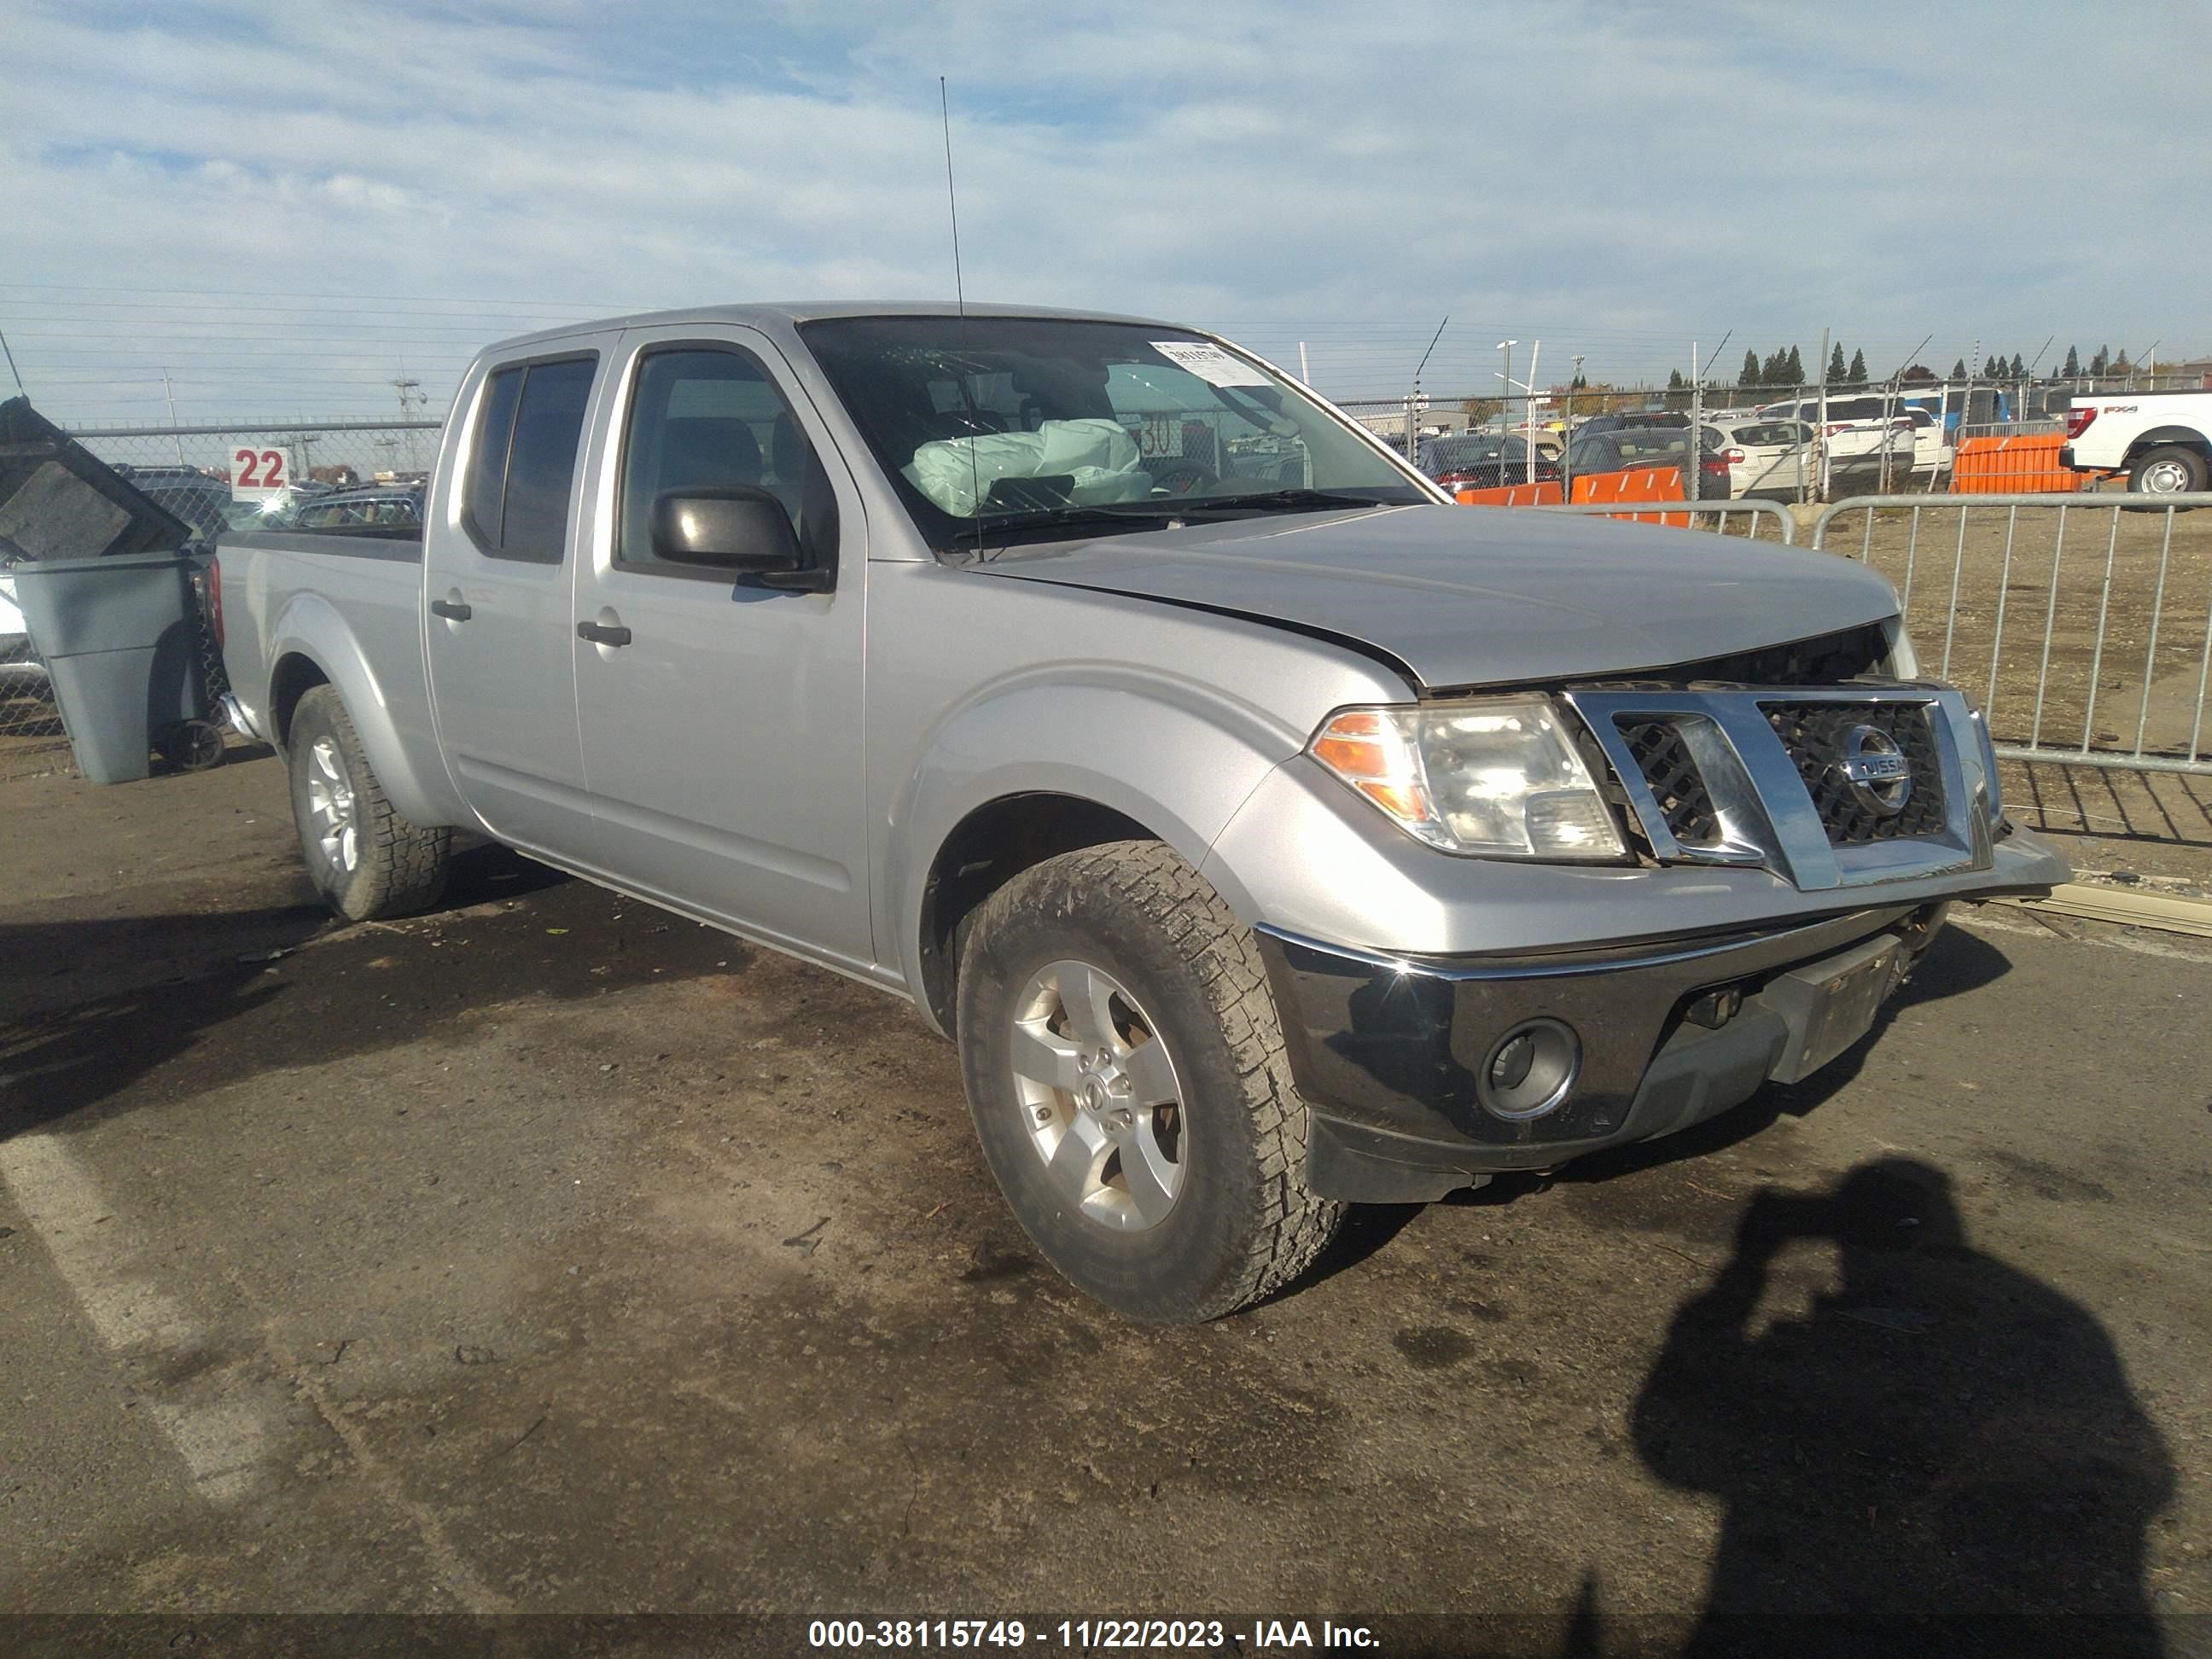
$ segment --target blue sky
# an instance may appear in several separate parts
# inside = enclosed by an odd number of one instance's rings
[[[1452,317],[1425,379],[1439,393],[1493,390],[1501,337],[1543,342],[1542,380],[1581,352],[1594,379],[1658,378],[1729,336],[1718,369],[1793,342],[1811,359],[1824,325],[1886,374],[1914,350],[1939,371],[1974,348],[2057,362],[2068,345],[2212,352],[2212,3],[2136,0],[2121,14],[2056,3],[915,3],[416,5],[202,1],[155,6],[0,0],[0,320],[36,398],[68,419],[158,416],[165,369],[185,417],[374,411],[403,370],[441,399],[475,344],[561,318],[714,300],[945,295],[951,289],[937,76],[949,77],[969,295],[1151,313],[1220,329],[1293,366],[1303,339],[1316,382],[1340,397],[1400,390],[1440,318]]]

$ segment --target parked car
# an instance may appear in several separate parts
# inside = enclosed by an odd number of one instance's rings
[[[2039,837],[2004,817],[1986,730],[1963,694],[1923,675],[1888,582],[1858,562],[1773,544],[1580,518],[1466,510],[1342,414],[1216,337],[1127,319],[848,303],[699,309],[576,325],[493,346],[468,369],[440,444],[422,535],[363,556],[353,535],[298,528],[220,544],[225,651],[240,721],[283,752],[308,876],[339,916],[362,921],[434,904],[460,830],[902,996],[957,1046],[982,1155],[1036,1248],[1079,1286],[1135,1318],[1187,1322],[1227,1313],[1295,1279],[1357,1201],[1409,1202],[1689,1126],[1858,1043],[1957,900],[2045,890],[2069,872]],[[1237,442],[1264,433],[1305,451],[1304,487],[1140,453],[1115,399],[1136,379]]]
[[[1686,496],[1689,489],[1688,466],[1691,442],[1688,428],[1642,427],[1620,428],[1579,437],[1568,449],[1564,470],[1571,479],[1594,474],[1668,467],[1683,474]],[[1712,444],[1710,428],[1700,441],[1697,472],[1697,498],[1703,500],[1729,500],[1731,485],[1729,467]]]
[[[2124,471],[2130,491],[2154,495],[2204,491],[2212,475],[2212,391],[2167,393],[2109,393],[2073,398],[2068,418],[2067,441],[2058,452],[2061,465],[2075,471],[2102,476]]]
[[[1911,422],[1913,430],[1913,471],[1940,472],[1950,469],[1955,454],[1950,428],[1942,412],[1912,405],[1904,411]]]
[[[191,526],[198,540],[211,544],[224,529],[237,527],[234,509],[236,506],[227,483],[194,474],[149,474],[141,471],[130,479],[146,496]]]
[[[1913,422],[1897,400],[1882,396],[1855,395],[1829,398],[1826,404],[1823,447],[1832,471],[1853,473],[1880,470],[1886,463],[1893,474],[1907,473],[1913,467],[1916,447]],[[1823,404],[1815,398],[1766,405],[1759,412],[1766,417],[1818,425],[1823,422]]]
[[[1813,452],[1811,427],[1800,422],[1753,416],[1716,422],[1704,428],[1705,448],[1717,456],[1726,471],[1729,497],[1796,501],[1804,487],[1817,483],[1817,459]]]
[[[1547,457],[1542,444],[1530,445],[1518,434],[1471,432],[1424,439],[1419,452],[1419,469],[1448,490],[1487,489],[1528,482],[1556,482],[1560,475],[1557,447]]]
[[[160,466],[140,467],[118,462],[110,468],[118,476],[125,477],[143,492],[158,486],[193,485],[219,482],[198,469],[180,465],[173,467]]]
[[[1675,411],[1654,410],[1596,414],[1577,423],[1574,436],[1593,435],[1631,428],[1663,427],[1686,429],[1690,422],[1687,414]]]
[[[291,514],[291,522],[302,529],[322,529],[374,526],[389,527],[420,526],[423,491],[419,486],[365,488],[337,490],[295,506]]]
[[[43,688],[48,678],[46,667],[33,653],[27,629],[3,555],[0,555],[0,696],[27,688]]]

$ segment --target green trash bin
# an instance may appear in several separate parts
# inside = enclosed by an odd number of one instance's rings
[[[9,570],[33,649],[47,666],[58,712],[80,769],[89,782],[111,785],[149,777],[156,735],[181,722],[205,719],[205,692],[199,664],[191,560],[175,553],[147,553],[21,563]]]

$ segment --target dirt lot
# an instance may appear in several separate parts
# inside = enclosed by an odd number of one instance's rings
[[[974,1147],[951,1053],[894,1000],[483,848],[446,910],[414,922],[336,931],[302,903],[278,764],[264,759],[112,790],[51,777],[0,786],[8,884],[0,905],[0,1610],[1036,1613],[1474,1614],[1409,1646],[1599,1653],[1671,1646],[1703,1610],[2063,1609],[2118,1617],[2026,1645],[2142,1652],[2201,1644],[2212,1601],[2212,1224],[2203,1037],[2212,959],[2143,941],[2063,939],[2001,915],[1950,931],[1875,1043],[1683,1139],[1417,1211],[1370,1212],[1312,1279],[1257,1312],[1201,1330],[1138,1329],[1079,1298],[1039,1264],[1003,1210]]]

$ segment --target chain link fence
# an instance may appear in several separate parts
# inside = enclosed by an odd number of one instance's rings
[[[2095,488],[2098,481],[2060,465],[2068,410],[2073,398],[2126,391],[2199,390],[2194,380],[2164,386],[2142,375],[2131,385],[2126,378],[1904,380],[1837,385],[1711,384],[1630,389],[1567,387],[1508,395],[1415,392],[1394,398],[1336,400],[1349,416],[1455,490],[1554,484],[1562,501],[1575,501],[1577,477],[1673,468],[1686,499],[1816,503],[1871,494],[2070,493]],[[1693,426],[1698,433],[1694,465],[1686,434]]]
[[[271,420],[201,426],[96,426],[76,428],[70,435],[192,530],[197,544],[210,544],[226,529],[263,525],[295,514],[313,516],[318,500],[332,498],[325,512],[338,514],[371,486],[386,486],[394,503],[376,511],[413,510],[407,486],[426,477],[436,448],[439,422],[339,422]],[[46,669],[40,661],[15,600],[14,580],[0,568],[0,781],[71,771],[73,761]],[[195,642],[197,665],[209,708],[216,708],[228,686],[209,616],[203,568]]]
[[[70,435],[210,541],[223,529],[267,522],[264,511],[274,503],[298,509],[321,495],[382,486],[403,490],[426,479],[437,447],[440,422],[322,422],[272,421],[206,426],[77,428]]]

